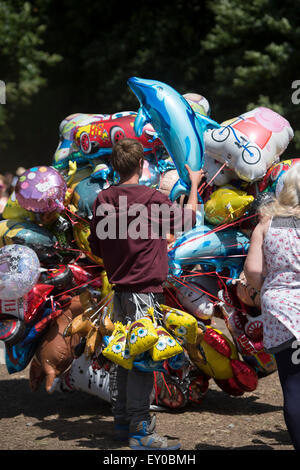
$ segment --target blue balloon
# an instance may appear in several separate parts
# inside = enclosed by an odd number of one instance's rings
[[[102,179],[96,179],[91,176],[88,177],[83,179],[76,187],[74,191],[73,198],[74,203],[77,208],[77,214],[81,217],[91,219],[93,214],[92,210],[94,202],[100,192],[104,189],[110,185]]]
[[[175,241],[168,253],[169,263],[169,274],[175,276],[180,276],[184,266],[199,264],[205,269],[211,269],[212,265],[218,273],[225,268],[229,268],[231,277],[236,279],[242,270],[249,246],[249,241],[248,237],[236,229],[228,228],[217,231],[212,227],[204,225],[196,225],[194,228],[186,232]]]
[[[207,117],[198,113],[195,113],[185,98],[170,86],[162,82],[132,77],[128,79],[128,84],[139,100],[141,105],[135,120],[134,128],[137,136],[141,135],[144,127],[147,123],[151,123],[157,134],[175,163],[180,178],[173,188],[170,195],[170,200],[176,200],[180,195],[189,193],[190,181],[189,175],[185,165],[187,163],[192,170],[199,170],[203,167],[204,147],[204,140],[203,136],[204,132],[207,128],[220,128],[219,124]]]

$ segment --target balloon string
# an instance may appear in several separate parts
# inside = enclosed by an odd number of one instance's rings
[[[166,289],[168,293],[171,297],[173,301],[175,301],[177,305],[179,305],[182,310],[184,310],[184,308],[180,302],[179,299],[176,298],[173,294],[169,288],[166,288]],[[166,281],[177,291],[178,290],[170,281]]]
[[[75,225],[79,223],[78,221],[74,221],[66,211],[65,213],[66,217],[70,220],[73,225]]]
[[[257,215],[255,214],[248,216],[241,219],[236,220],[236,221],[229,224],[223,224],[219,226],[218,226],[211,230],[192,239],[186,241],[175,247],[169,249],[169,252],[173,251],[178,248],[188,243],[198,240],[203,237],[206,236],[211,235],[209,234],[215,233],[224,229],[230,227],[255,216]]]
[[[54,298],[57,297],[61,296],[69,292],[76,290],[101,278],[101,276],[99,276],[97,277],[92,279],[76,286],[76,287],[70,289],[62,292],[53,296]]]
[[[154,371],[154,379],[155,395],[156,405],[158,405],[158,394],[157,379],[157,373],[158,372]]]
[[[230,255],[221,255],[205,256],[187,257],[180,257],[176,259],[179,260],[194,260],[196,261],[200,259],[207,259],[224,258],[232,258],[236,257],[238,258],[247,256],[247,254],[243,253],[242,254]]]
[[[215,299],[219,302],[220,300],[219,298],[212,294],[199,287],[199,288],[195,286],[195,289],[191,288],[189,284],[179,280],[179,278],[172,276],[173,279],[178,282],[182,285],[186,287],[187,287],[193,291],[197,293],[201,292],[204,293],[209,296]],[[175,288],[179,290],[179,289],[174,286]]]
[[[224,162],[222,166],[219,169],[214,175],[209,182],[204,182],[200,187],[198,190],[199,195],[201,195],[203,192],[212,182],[218,175],[223,169],[226,165],[226,162]]]
[[[221,300],[225,305],[227,305],[232,308],[234,306],[225,300],[222,300],[219,298],[208,292],[204,291],[204,290],[199,288],[199,290],[195,285],[195,287],[198,292],[195,293],[203,292],[207,294],[209,296],[217,300],[217,302],[213,302],[214,305],[218,304]],[[193,290],[190,286],[190,285],[181,281],[179,281],[179,278],[177,278],[174,276],[171,277],[175,279],[174,280],[178,282],[184,286],[189,288],[189,289]],[[235,306],[234,309],[243,313],[243,309],[239,308]],[[179,289],[177,288],[174,286],[175,289]]]
[[[223,279],[232,280],[233,280],[233,278],[222,275],[224,276],[222,276],[218,273],[216,271],[206,272],[201,272],[186,270],[184,271],[188,272],[192,274],[184,274],[179,278],[193,277],[209,275],[211,276],[214,275],[219,275],[217,276]]]
[[[84,222],[86,224],[90,223],[89,222],[81,217],[77,214],[70,210],[69,208],[65,207],[65,210],[76,217],[80,220]],[[78,223],[77,221],[76,223]]]

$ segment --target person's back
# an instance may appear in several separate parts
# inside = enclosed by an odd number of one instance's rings
[[[263,247],[266,266],[266,276],[264,282],[263,289],[300,289],[300,219],[293,217],[272,217],[269,228],[264,239],[264,243]]]
[[[154,189],[137,184],[118,184],[100,192],[95,205],[94,212],[100,214],[94,216],[92,232],[98,236],[89,238],[94,252],[102,258],[110,281],[114,285],[116,291],[137,292],[162,292],[162,285],[167,276],[168,268],[167,245],[166,234],[183,230],[183,224],[187,230],[195,224],[195,213],[187,208],[184,212],[176,204],[172,205],[166,196]],[[103,213],[101,207],[110,209],[109,215]]]
[[[189,172],[192,184],[188,202],[192,208],[184,211],[176,204],[171,211],[172,204],[168,197],[153,189],[139,185],[139,179],[142,173],[144,155],[142,146],[137,140],[123,139],[114,146],[111,159],[113,168],[120,175],[120,183],[100,192],[94,204],[89,241],[92,252],[102,258],[110,282],[114,284],[113,313],[113,321],[129,324],[147,315],[150,306],[156,313],[163,290],[163,282],[167,279],[168,263],[166,234],[192,227],[196,223],[197,192],[198,186],[203,177],[203,172]],[[167,439],[154,433],[155,419],[150,417],[150,395],[153,389],[154,380],[152,372],[142,372],[137,369],[128,370],[118,365],[116,376],[112,381],[117,384],[116,397],[113,403],[113,410],[116,435],[128,439],[131,449],[176,449],[180,447],[179,443],[169,443]]]

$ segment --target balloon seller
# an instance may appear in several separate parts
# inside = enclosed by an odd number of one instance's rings
[[[299,404],[300,382],[300,363],[299,359],[300,331],[299,325],[300,319],[300,205],[300,163],[297,163],[284,174],[284,179],[280,189],[276,191],[276,198],[274,202],[263,205],[260,211],[260,221],[253,232],[249,250],[244,267],[244,271],[248,281],[261,294],[261,307],[263,318],[263,330],[265,350],[274,354],[276,359],[278,372],[284,399],[284,418],[294,446],[296,450],[300,450],[300,409]]]
[[[94,204],[89,241],[92,252],[102,258],[110,283],[114,285],[114,306],[113,319],[126,325],[146,315],[149,307],[153,307],[156,312],[162,299],[162,284],[166,279],[168,270],[167,242],[166,237],[167,233],[163,233],[163,217],[155,218],[152,208],[163,205],[175,209],[168,212],[170,234],[180,231],[189,223],[190,228],[196,224],[197,191],[204,174],[203,170],[193,171],[187,167],[191,181],[191,188],[188,200],[189,207],[181,208],[177,203],[173,204],[167,196],[156,190],[139,184],[144,160],[143,146],[135,139],[122,139],[114,145],[111,158],[113,168],[120,178],[119,183],[101,191]],[[113,408],[115,435],[116,439],[129,441],[129,446],[133,449],[178,449],[181,443],[168,441],[168,439],[155,433],[155,415],[150,416],[150,396],[153,386],[153,373],[140,371],[134,368],[129,370],[117,365],[116,372],[117,395]],[[140,224],[140,228],[147,231],[146,236],[136,236],[129,231],[133,228],[134,216],[143,206],[143,220]],[[157,227],[155,235],[149,233],[149,225]],[[106,234],[102,233],[105,226],[108,227]]]

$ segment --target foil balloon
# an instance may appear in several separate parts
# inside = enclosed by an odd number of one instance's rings
[[[156,330],[158,337],[158,339],[154,345],[149,351],[151,356],[154,361],[158,361],[165,360],[182,353],[183,349],[179,343],[166,329],[161,326],[157,326]]]
[[[160,184],[158,188],[157,189],[164,194],[168,196],[169,196],[172,189],[175,184],[179,179],[179,175],[176,169],[174,170],[169,170],[163,173],[162,174],[160,180]]]
[[[35,212],[47,212],[60,211],[64,210],[64,200],[67,187],[65,181],[58,171],[51,167],[43,166],[37,166],[27,170],[20,176],[15,189],[17,199],[19,203],[24,209]]]
[[[300,158],[296,158],[294,159],[284,160],[274,165],[269,169],[267,173],[263,179],[259,184],[259,191],[274,192],[277,197],[276,190],[280,179],[283,184],[284,179],[282,178],[289,169],[295,164],[300,162]]]
[[[220,331],[214,328],[207,327],[203,332],[199,327],[198,339],[196,344],[187,344],[186,347],[187,351],[192,362],[194,364],[208,376],[217,379],[225,380],[230,378],[234,375],[230,363],[232,359],[238,359],[238,352],[233,342],[225,335]]]
[[[156,331],[155,327],[150,318],[144,317],[131,323],[128,333],[128,344],[130,355],[134,357],[147,351],[158,341],[158,335]]]
[[[50,393],[55,379],[68,369],[74,358],[74,353],[75,347],[79,344],[80,338],[77,334],[70,337],[64,338],[63,333],[70,320],[78,315],[82,312],[82,305],[79,296],[74,296],[68,304],[63,309],[63,313],[56,318],[52,320],[37,345],[30,343],[27,346],[33,345],[35,349],[35,355],[30,365],[29,376],[30,387],[32,391],[36,391],[45,379],[45,387],[47,392]]]
[[[207,181],[212,181],[211,185],[212,184],[218,186],[222,186],[238,178],[235,172],[223,164],[205,154],[205,158],[203,168],[206,173],[206,177]]]
[[[102,190],[110,186],[107,182],[100,179],[95,181],[91,176],[86,178],[79,182],[75,189],[73,193],[72,202],[76,209],[76,214],[82,217],[87,219],[91,219],[93,215],[92,211],[94,202],[98,195]]]
[[[102,352],[103,356],[115,363],[127,369],[132,369],[134,358],[130,354],[127,342],[127,332],[125,326],[120,323],[121,322],[116,322],[114,331],[112,335],[110,336],[108,345],[104,348]]]
[[[13,192],[9,198],[7,203],[2,214],[4,220],[5,219],[11,219],[22,220],[35,221],[35,214],[32,212],[28,211],[21,206],[16,198],[15,192]]]
[[[253,196],[249,195],[244,191],[238,189],[230,185],[219,188],[213,192],[209,199],[206,202],[204,206],[205,218],[208,222],[214,225],[234,221],[244,214],[249,204],[254,200]]]
[[[48,230],[32,222],[12,220],[4,220],[0,222],[0,246],[15,244],[25,245],[33,249],[39,257],[40,261],[44,262],[54,256],[56,256],[57,250],[54,248],[57,241],[56,237]]]
[[[211,111],[209,103],[207,99],[203,96],[199,94],[195,93],[187,93],[182,96],[188,101],[188,102],[194,111],[209,117]]]
[[[27,307],[27,305],[23,298],[18,298],[20,299],[0,299],[0,316],[2,319],[2,316],[15,317],[19,319],[24,320],[24,314]]]
[[[145,153],[150,152],[155,152],[155,148],[161,146],[161,142],[157,137],[155,132],[151,124],[145,125],[140,135],[137,137],[134,131],[134,123],[137,113],[129,111],[116,113],[105,118],[105,119],[93,122],[84,126],[80,125],[74,131],[74,141],[84,155],[100,156],[110,154],[113,146],[117,141],[126,138],[136,139],[142,143]]]
[[[182,283],[177,284],[175,280],[173,285],[176,285],[177,291],[176,289],[177,298],[185,309],[197,318],[203,320],[207,320],[211,319],[215,311],[214,305],[214,301],[217,295],[218,289],[216,278],[210,275],[206,276],[201,273],[201,275],[193,277],[184,278]]]
[[[288,121],[277,113],[268,108],[260,107],[224,122],[219,129],[209,130],[205,133],[205,149],[208,156],[228,165],[237,175],[241,179],[248,182],[256,181],[262,179],[272,165],[279,161],[279,157],[287,147],[294,135],[293,131]]]
[[[259,292],[255,289],[248,283],[243,271],[242,270],[240,277],[237,281],[237,286],[236,290],[237,296],[244,304],[251,307],[255,307],[259,309],[261,305],[260,296]]]
[[[54,155],[52,164],[55,168],[62,169],[68,167],[70,159],[81,163],[86,163],[86,157],[80,151],[74,140],[74,134],[79,126],[84,126],[103,119],[104,119],[110,115],[98,114],[75,113],[66,117],[60,124],[59,129],[59,143]]]
[[[97,163],[91,175],[92,180],[98,180],[98,179],[102,180],[107,181],[111,176],[113,172],[112,166],[105,163],[99,163],[98,165]]]
[[[173,188],[170,195],[171,200],[176,200],[180,195],[189,193],[190,181],[189,175],[185,165],[187,163],[192,170],[199,170],[203,167],[204,145],[204,132],[208,127],[219,128],[219,124],[213,121],[209,118],[203,115],[195,113],[187,101],[175,90],[170,86],[164,83],[153,80],[148,80],[135,77],[131,77],[128,81],[128,85],[136,95],[141,105],[134,123],[134,128],[137,136],[141,136],[145,125],[151,123],[157,134],[175,163],[180,179]]]
[[[172,308],[162,304],[160,304],[160,309],[164,314],[163,318],[163,322],[166,328],[170,331],[176,336],[187,342],[191,343],[195,343],[197,338],[197,333],[198,327],[196,318],[188,313],[178,309]]]
[[[18,245],[11,245],[0,248],[0,299],[17,299],[22,297],[30,291],[38,281],[40,274],[40,262],[35,252],[29,247]]]
[[[223,229],[216,232],[209,227],[199,225],[188,231],[178,238],[175,241],[169,248],[168,254],[169,262],[169,272],[170,276],[179,276],[185,266],[199,264],[204,268],[214,266],[217,272],[225,268],[229,269],[232,278],[237,278],[242,270],[243,264],[249,248],[249,239],[240,231],[233,229]]]
[[[94,255],[91,251],[90,246],[88,240],[89,235],[90,237],[90,227],[88,223],[88,222],[81,221],[73,226],[73,233],[76,244],[81,251],[91,260],[95,262],[96,264],[103,265],[103,263],[102,259]]]
[[[142,174],[139,180],[139,184],[154,188],[155,188],[159,187],[160,181],[161,176],[156,164],[154,164],[150,162],[146,159],[144,159],[143,169]]]
[[[98,398],[108,403],[111,403],[110,388],[110,372],[102,368],[97,367],[93,358],[88,358],[83,354],[79,357],[74,359],[69,369],[60,376],[55,379],[49,393],[53,393],[55,390],[62,391],[78,391],[85,392]]]
[[[0,341],[3,341],[7,345],[14,345],[23,339],[25,334],[26,328],[25,324],[22,320],[15,318],[3,318],[1,315],[0,320]]]

